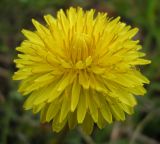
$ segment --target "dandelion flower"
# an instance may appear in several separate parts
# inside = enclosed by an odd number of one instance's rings
[[[145,83],[149,83],[148,79],[142,75],[138,67],[140,65],[144,65],[151,62],[142,58],[146,55],[138,50],[142,49],[139,44],[139,40],[134,40],[133,38],[138,31],[138,28],[133,28],[120,21],[120,16],[114,19],[108,17],[106,13],[99,13],[95,14],[95,10],[84,11],[82,8],[74,8],[70,7],[65,13],[63,10],[59,10],[56,18],[50,15],[43,16],[46,22],[45,26],[33,19],[32,22],[36,29],[35,31],[23,30],[21,31],[27,39],[21,43],[20,47],[15,48],[20,52],[17,59],[14,60],[18,69],[15,73],[13,77],[14,80],[21,80],[19,91],[23,95],[29,95],[24,105],[25,110],[32,109],[34,113],[40,113],[41,122],[52,122],[52,127],[54,131],[59,132],[66,124],[71,129],[78,125],[82,127],[86,133],[91,133],[95,123],[101,128],[105,127],[105,125],[114,121],[121,121],[125,120],[125,113],[132,114],[136,102],[135,95],[143,95],[147,92],[143,87]]]

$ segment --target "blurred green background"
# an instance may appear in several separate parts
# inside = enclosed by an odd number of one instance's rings
[[[160,1],[158,0],[0,0],[0,144],[160,144]],[[24,38],[21,33],[22,28],[30,29],[34,29],[31,23],[31,18],[34,18],[43,23],[44,23],[43,16],[45,14],[51,13],[55,16],[57,11],[61,8],[66,9],[71,6],[80,6],[86,9],[94,8],[98,11],[107,12],[111,18],[112,17],[121,16],[121,20],[135,27],[139,27],[140,30],[137,36],[143,46],[143,51],[147,52],[147,58],[152,60],[152,64],[148,66],[143,67],[144,74],[150,79],[151,83],[150,85],[146,86],[148,93],[143,97],[138,97],[138,106],[136,106],[134,115],[128,116],[126,121],[122,123],[116,123],[109,125],[104,129],[100,130],[95,126],[94,130],[91,136],[87,136],[77,129],[70,131],[67,128],[59,134],[53,133],[50,126],[46,124],[39,124],[39,115],[33,116],[30,111],[24,111],[22,107],[24,100],[24,98],[17,92],[18,82],[13,82],[11,78],[12,75],[15,70],[15,66],[13,63],[13,59],[16,55],[15,47],[19,45]]]

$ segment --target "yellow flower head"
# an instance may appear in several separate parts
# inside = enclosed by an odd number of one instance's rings
[[[137,27],[132,29],[124,23],[119,21],[119,17],[114,19],[108,17],[106,13],[99,13],[95,15],[95,10],[83,11],[83,8],[70,8],[65,12],[62,10],[58,11],[56,19],[50,15],[43,16],[46,22],[45,26],[42,25],[34,19],[32,21],[36,29],[34,32],[26,30],[22,30],[22,32],[28,40],[22,42],[21,46],[16,48],[20,53],[15,61],[18,70],[13,77],[14,80],[22,80],[18,91],[25,95],[29,95],[24,105],[24,109],[32,109],[34,113],[40,112],[41,120],[43,122],[48,122],[52,121],[52,126],[54,131],[58,132],[67,124],[72,128],[79,124],[87,133],[91,133],[95,122],[99,128],[103,128],[107,123],[111,123],[115,120],[125,120],[125,112],[129,114],[133,114],[133,108],[136,104],[136,100],[133,95],[142,95],[146,92],[142,85],[150,82],[141,73],[137,66],[150,63],[150,61],[142,58],[145,54],[139,51],[141,47],[138,40],[134,40],[132,39],[138,31]]]

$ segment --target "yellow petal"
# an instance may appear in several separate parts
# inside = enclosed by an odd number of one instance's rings
[[[96,103],[93,98],[95,96],[90,94],[92,93],[89,93],[88,98],[87,102],[88,100],[89,111],[90,109],[90,114],[94,121],[95,122],[99,121],[98,120],[98,108]]]
[[[53,120],[52,125],[53,132],[54,131],[59,132],[65,125],[67,121],[67,119],[63,120],[60,124],[59,119],[59,117],[58,116]]]
[[[36,93],[37,94],[36,92],[33,92],[27,99],[24,104],[23,106],[25,110],[26,109],[27,110],[32,108],[33,106],[33,100],[34,102],[37,97]]]
[[[49,106],[46,106],[42,108],[40,115],[40,120],[42,123],[46,122],[46,114],[48,107]]]
[[[77,110],[77,117],[78,123],[82,123],[85,117],[87,109],[86,103],[86,99],[84,93],[81,93],[78,105]]]
[[[70,102],[68,97],[69,96],[64,94],[63,96],[63,100],[61,108],[60,117],[59,123],[60,121],[60,123],[65,119],[68,114],[70,110]]]
[[[103,117],[108,123],[112,123],[112,115],[109,105],[104,101],[101,105],[101,106],[100,110]]]
[[[77,106],[79,100],[80,90],[81,88],[79,84],[77,79],[76,79],[73,84],[72,89],[71,102],[71,111],[73,112]]]
[[[91,133],[93,129],[94,124],[92,119],[90,115],[88,114],[86,114],[84,121],[82,124],[82,128],[86,134],[91,134]]]
[[[131,94],[127,92],[126,93],[124,89],[123,92],[122,90],[120,94],[117,90],[117,93],[110,93],[111,97],[115,97],[116,98],[123,103],[133,107],[134,106],[138,103],[137,102],[134,96]]]
[[[76,113],[78,112],[75,111],[69,115],[68,118],[68,124],[70,129],[76,128],[75,127],[77,124],[77,117]]]
[[[134,112],[134,111],[133,107],[131,107],[125,104],[121,103],[117,104],[127,113],[129,114],[133,114]]]
[[[38,44],[43,46],[43,43],[39,36],[34,32],[27,30],[23,29],[22,32],[31,42]]]
[[[60,102],[55,100],[55,101],[52,102],[48,107],[48,109],[46,115],[46,121],[48,122],[52,120],[56,115],[59,111],[60,109]]]
[[[98,114],[98,120],[97,124],[100,129],[104,128],[106,124],[106,121],[103,117],[100,111]]]
[[[72,77],[73,79],[73,73],[72,72],[64,74],[60,81],[59,80],[59,85],[57,90],[59,91],[63,91],[71,82],[73,82],[73,81]],[[72,78],[72,81],[71,80]]]
[[[33,106],[33,113],[37,113],[46,105],[43,103],[36,106]]]
[[[122,109],[116,104],[112,104],[110,105],[111,111],[116,119],[117,120],[125,120],[125,115]]]
[[[79,76],[79,83],[86,89],[90,88],[89,87],[89,78],[87,72],[83,71],[80,71]]]

